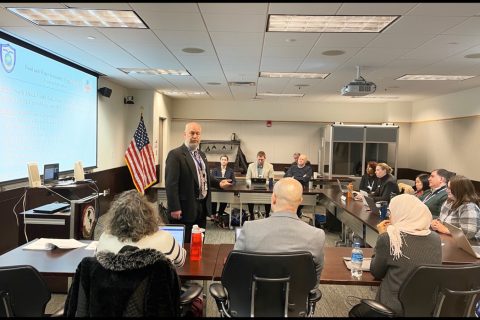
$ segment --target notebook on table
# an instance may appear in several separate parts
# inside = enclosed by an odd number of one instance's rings
[[[168,224],[166,225],[159,226],[159,230],[163,230],[169,232],[175,239],[178,244],[182,247],[183,247],[185,235],[185,225]]]
[[[458,247],[459,247],[471,255],[475,257],[480,259],[480,246],[472,246],[463,232],[463,230],[446,222],[442,223],[447,227],[451,234]]]

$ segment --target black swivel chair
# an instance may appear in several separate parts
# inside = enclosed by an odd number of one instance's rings
[[[321,291],[313,288],[317,282],[316,271],[311,252],[271,253],[256,253],[234,250],[229,255],[223,269],[221,283],[214,283],[210,285],[210,293],[216,301],[221,316],[231,317],[270,316],[280,317],[289,316],[313,316],[316,303],[321,299]]]
[[[2,302],[0,308],[0,317],[44,317],[45,308],[51,297],[50,291],[47,285],[37,270],[31,266],[27,265],[19,265],[17,266],[0,267],[0,296]]]
[[[480,264],[468,264],[466,265],[427,265],[416,267],[403,283],[399,291],[399,299],[403,308],[403,314],[396,314],[389,308],[374,300],[364,299],[350,310],[349,317],[396,317],[400,316],[405,317],[464,317],[473,316],[475,303],[479,300],[480,294]]]

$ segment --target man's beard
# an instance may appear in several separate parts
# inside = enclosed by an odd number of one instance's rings
[[[194,142],[186,141],[186,142],[190,149],[194,150],[198,148],[199,144],[199,142]]]

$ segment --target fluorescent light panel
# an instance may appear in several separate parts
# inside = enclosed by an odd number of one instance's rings
[[[188,71],[184,70],[161,69],[154,69],[134,68],[118,68],[123,72],[129,74],[137,74],[158,75],[171,75],[188,76],[190,75]]]
[[[267,31],[286,32],[357,32],[376,33],[380,32],[393,22],[399,17],[398,15],[392,16],[340,16],[342,15],[328,16],[300,15],[269,15],[269,19]]]
[[[311,73],[289,72],[260,72],[260,77],[271,78],[292,78],[313,79],[324,79],[330,74],[328,73]]]
[[[302,97],[305,95],[303,94],[284,93],[257,93],[257,96],[277,97]]]
[[[454,80],[459,81],[469,79],[474,77],[476,76],[455,75],[410,75],[408,74],[396,79],[397,80]]]
[[[201,91],[203,92],[197,91],[190,92],[174,91],[163,91],[162,93],[166,95],[178,96],[185,95],[190,96],[207,95],[207,92]]]
[[[10,11],[38,25],[47,26],[65,26],[88,27],[123,28],[148,28],[137,15],[134,11],[120,10],[105,10],[83,9],[55,9],[33,8],[6,8]]]

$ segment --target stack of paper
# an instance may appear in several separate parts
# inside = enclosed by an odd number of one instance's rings
[[[67,239],[45,238],[41,238],[33,241],[24,247],[22,248],[25,250],[51,250],[56,248],[63,249],[71,249],[83,247],[87,245],[87,244],[74,239]]]
[[[365,271],[370,271],[371,258],[364,258],[362,264],[362,270]],[[343,257],[344,261],[348,269],[351,270],[351,258],[349,257]]]

